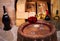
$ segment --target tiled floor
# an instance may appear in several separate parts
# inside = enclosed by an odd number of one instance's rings
[[[18,27],[14,26],[15,27],[11,27],[13,28],[9,31],[5,31],[1,29],[0,30],[0,41],[13,41],[17,41],[17,31]],[[3,40],[2,39],[3,37]]]
[[[0,29],[0,41],[17,41],[17,33],[18,27],[14,26],[10,31],[4,31]],[[57,31],[57,35],[59,41],[60,39],[60,31]]]

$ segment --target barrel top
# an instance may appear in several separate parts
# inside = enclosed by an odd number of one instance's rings
[[[18,32],[21,36],[23,36],[23,37],[34,38],[36,39],[36,38],[45,38],[45,37],[48,37],[51,36],[54,33],[56,32],[56,29],[55,26],[52,23],[49,23],[50,22],[44,21],[44,20],[39,20],[39,21],[37,21],[36,23],[33,24],[31,24],[32,23],[26,22],[23,24],[18,28]],[[38,30],[35,30],[35,27],[38,27],[38,25],[44,24],[43,25],[46,25],[47,26],[47,28],[50,28],[48,30],[50,30],[50,32],[44,35],[40,35],[36,33],[36,34],[33,33],[33,35],[30,34],[26,34],[26,31],[30,33],[31,30],[33,29],[33,31],[38,31],[38,33],[41,33],[42,31],[40,32],[40,30],[39,31]],[[31,29],[31,28],[28,28],[29,27],[33,25],[35,26],[34,28]],[[30,29],[30,30],[27,30]],[[29,26],[29,25],[31,25]],[[26,29],[24,30],[24,29]],[[37,24],[38,24],[38,25]],[[28,28],[28,29],[27,29]],[[44,29],[45,29],[45,28]]]

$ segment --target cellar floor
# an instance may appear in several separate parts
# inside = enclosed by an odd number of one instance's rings
[[[10,31],[5,31],[1,29],[0,30],[0,41],[17,41],[17,33],[18,27],[15,26],[14,25]],[[58,41],[60,40],[60,31],[57,31],[57,33]]]

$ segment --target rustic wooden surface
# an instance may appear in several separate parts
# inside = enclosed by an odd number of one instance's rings
[[[17,41],[17,30],[18,30],[18,27],[14,26],[10,31],[8,31],[5,33],[5,31],[2,30],[2,31],[1,31],[1,29],[0,29],[0,36],[2,36],[3,37],[3,39],[9,40],[9,41]],[[58,38],[58,41],[60,41],[60,31],[57,31],[57,38]],[[10,33],[10,37],[9,34],[6,33]],[[8,39],[11,38],[11,40]],[[3,32],[3,33],[1,33],[1,32]],[[4,35],[4,34],[6,34]],[[5,37],[7,37],[5,38]],[[2,35],[1,34],[2,34]],[[5,35],[6,35],[6,36]],[[13,36],[12,35],[13,35]],[[11,38],[12,37],[12,38]]]

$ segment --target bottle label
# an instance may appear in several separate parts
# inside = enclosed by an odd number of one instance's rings
[[[7,15],[7,13],[3,14],[6,15]]]

